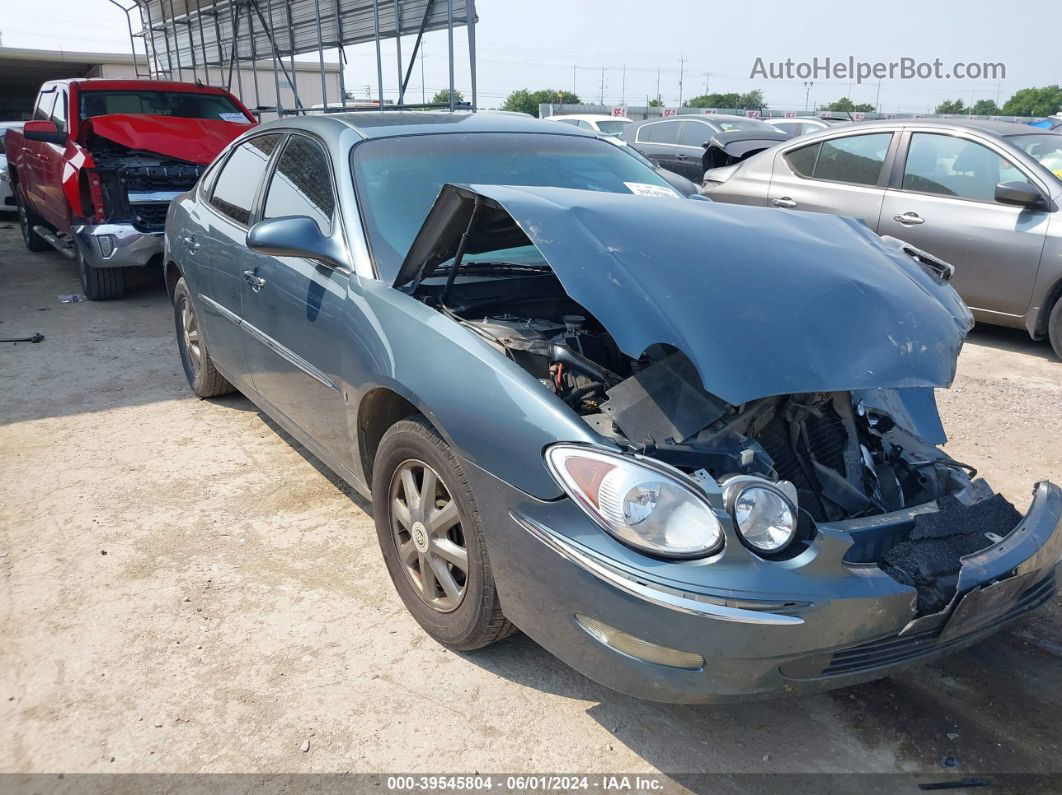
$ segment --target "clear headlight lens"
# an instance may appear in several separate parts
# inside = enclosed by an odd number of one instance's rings
[[[547,450],[546,457],[555,478],[580,507],[607,531],[623,542],[639,550],[666,557],[683,558],[703,557],[718,551],[724,542],[722,528],[710,505],[687,486],[668,474],[623,455],[600,452],[573,445],[556,445]]]
[[[771,488],[752,485],[745,485],[737,495],[733,502],[732,510],[737,528],[745,542],[757,550],[767,553],[776,553],[785,548],[795,536],[797,528],[796,513],[794,508],[780,492]]]

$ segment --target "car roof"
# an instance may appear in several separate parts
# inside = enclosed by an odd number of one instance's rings
[[[524,114],[495,111],[466,112],[434,111],[402,111],[394,110],[338,113],[282,119],[270,122],[257,128],[262,129],[275,126],[294,127],[311,126],[319,123],[348,126],[364,138],[378,138],[445,133],[497,132],[502,133],[543,133],[598,138],[597,133],[570,125],[553,123]]]
[[[547,118],[547,120],[552,120],[569,119],[591,121],[607,121],[611,120],[622,121],[631,121],[628,117],[622,116],[614,116],[607,114],[558,114]]]
[[[947,129],[972,129],[999,138],[1022,134],[1028,134],[1029,129],[1028,125],[1012,122],[972,119],[905,118],[868,120],[853,125],[852,129],[871,130],[878,128],[923,127]],[[823,130],[815,135],[826,134],[828,130]],[[837,128],[831,127],[829,131],[833,131]]]

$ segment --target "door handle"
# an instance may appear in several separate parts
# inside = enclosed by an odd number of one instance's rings
[[[797,202],[788,197],[780,197],[772,200],[772,204],[781,208],[793,208],[797,207]]]
[[[684,160],[688,159],[688,155],[687,155],[683,153],[676,153],[675,157],[680,160]]]
[[[259,292],[263,286],[267,283],[265,279],[257,275],[255,271],[249,270],[243,272],[243,278],[251,287],[254,292]]]
[[[194,253],[200,246],[195,235],[185,236],[181,238],[182,241],[190,252]]]
[[[893,220],[901,224],[906,226],[923,224],[926,221],[916,213],[912,212],[908,212],[901,215],[897,215],[893,216]]]

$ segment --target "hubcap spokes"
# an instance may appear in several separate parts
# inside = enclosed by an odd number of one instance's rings
[[[182,296],[181,303],[181,320],[184,344],[193,373],[198,377],[201,367],[202,355],[200,343],[200,336],[196,316],[187,298]]]
[[[389,492],[390,520],[393,538],[404,573],[420,597],[435,610],[448,613],[460,605],[466,590],[469,564],[466,545],[457,504],[435,471],[422,461],[412,459],[402,463],[393,475]]]

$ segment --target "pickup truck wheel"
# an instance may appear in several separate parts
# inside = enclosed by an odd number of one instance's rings
[[[80,242],[76,245],[77,253],[77,264],[84,295],[90,300],[109,300],[123,298],[125,290],[125,276],[124,269],[118,268],[97,268],[87,263]]]
[[[398,421],[384,434],[375,457],[372,488],[374,519],[383,556],[393,583],[408,610],[431,638],[456,651],[483,648],[513,633],[516,629],[503,615],[489,561],[479,513],[468,481],[454,452],[423,417],[417,416]]]
[[[50,249],[50,244],[33,231],[33,227],[42,223],[41,219],[27,207],[23,199],[21,189],[15,188],[18,219],[25,245],[30,251],[38,252]]]
[[[1056,300],[1049,317],[1048,328],[1049,339],[1056,355],[1062,360],[1062,295]]]
[[[199,320],[185,280],[182,276],[175,285],[173,299],[177,343],[183,367],[189,384],[196,395],[201,398],[216,397],[234,392],[235,388],[218,372],[209,353]]]

